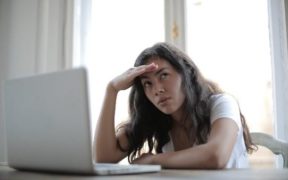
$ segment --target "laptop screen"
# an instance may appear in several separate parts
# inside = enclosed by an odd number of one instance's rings
[[[9,165],[16,168],[28,169],[32,168],[57,170],[66,169],[83,171],[91,168],[92,163],[91,143],[92,145],[91,130],[89,117],[88,96],[86,71],[83,67],[59,72],[43,74],[22,78],[7,81],[5,85],[5,106],[8,161]]]

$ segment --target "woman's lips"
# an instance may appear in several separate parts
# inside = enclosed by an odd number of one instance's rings
[[[161,98],[158,102],[158,105],[162,105],[161,106],[166,104],[168,100],[172,99],[168,97],[165,98]]]

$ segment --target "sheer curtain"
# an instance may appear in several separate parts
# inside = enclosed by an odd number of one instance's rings
[[[47,1],[29,0],[22,1],[16,0],[11,0],[9,1],[0,1],[0,25],[1,29],[0,34],[0,57],[1,63],[0,70],[1,72],[0,81],[0,160],[1,164],[5,164],[6,160],[6,150],[4,114],[3,97],[3,84],[6,79],[54,71],[72,67],[73,30],[74,6],[74,0],[51,0]]]
[[[288,53],[287,44],[288,10],[288,2],[284,0],[268,0],[269,16],[270,38],[271,47],[272,65],[272,77],[273,95],[273,99],[274,107],[273,105],[274,114],[276,135],[278,138],[288,142],[288,135],[287,131],[288,127],[288,113],[287,109],[288,105],[288,97],[287,93],[288,87]],[[283,163],[281,158],[279,158],[277,166],[281,167]]]

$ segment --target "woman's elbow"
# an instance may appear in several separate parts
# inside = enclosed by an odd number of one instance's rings
[[[97,152],[94,156],[94,159],[96,163],[118,163],[119,161],[119,160],[112,156],[107,156],[106,154],[102,154],[98,153],[97,155]]]
[[[108,159],[98,154],[95,154],[94,159],[96,163],[108,163]]]
[[[100,158],[95,157],[94,160],[95,158],[95,163],[119,163],[119,160],[117,160],[109,158],[104,158],[100,157]]]
[[[210,164],[212,169],[223,169],[225,168],[228,161],[228,157],[227,156],[224,152],[214,151],[213,151],[210,156],[209,161],[210,161],[209,164]]]

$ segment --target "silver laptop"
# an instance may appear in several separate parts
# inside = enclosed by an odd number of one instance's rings
[[[6,124],[8,165],[16,169],[47,171],[71,173],[84,173],[101,175],[138,173],[151,172],[156,172],[161,170],[161,166],[157,165],[130,165],[94,163],[92,153],[92,143],[91,122],[89,118],[89,107],[88,96],[87,73],[84,67],[56,72],[5,81],[5,114]]]

